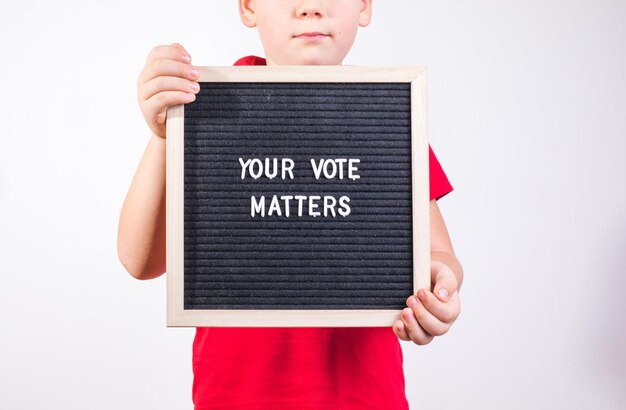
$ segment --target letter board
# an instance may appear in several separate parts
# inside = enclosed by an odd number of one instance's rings
[[[336,326],[390,326],[418,287],[430,287],[428,144],[427,140],[426,69],[419,68],[311,67],[207,67],[201,68],[200,91],[193,103],[168,109],[167,128],[167,248],[168,326],[262,326],[283,327]]]

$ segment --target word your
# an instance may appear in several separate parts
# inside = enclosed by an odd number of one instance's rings
[[[266,200],[266,196],[251,196],[250,212],[252,217],[258,215],[262,217],[269,216],[282,216],[289,217],[294,214],[301,218],[305,214],[313,217],[324,216],[336,217],[338,215],[345,217],[349,215],[351,211],[349,204],[350,198],[342,195],[339,199],[329,195],[322,196],[316,195],[273,195]],[[294,180],[294,161],[289,158],[266,158],[262,160],[258,158],[252,158],[246,159],[238,158],[241,168],[241,180],[245,179],[249,176],[255,180],[264,177],[271,180],[280,176],[281,180],[289,179]],[[360,159],[350,158],[326,159],[322,158],[317,160],[311,158],[310,162],[314,177],[318,180],[323,177],[327,179],[349,179],[354,181],[360,178],[356,164],[360,163]]]
[[[266,178],[271,179],[275,178],[278,174],[278,159],[274,157],[271,164],[269,158],[265,158],[264,164],[261,160],[256,158],[248,160],[244,162],[242,158],[238,158],[242,168],[241,179],[245,179],[247,169],[252,179],[258,179],[264,174]],[[282,158],[281,165],[281,179],[285,179],[287,174],[289,174],[290,179],[294,179],[293,170],[294,164],[293,160],[286,158]]]

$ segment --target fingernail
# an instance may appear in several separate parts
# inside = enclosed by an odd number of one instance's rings
[[[191,68],[190,73],[192,77],[197,77],[199,73],[197,69],[195,68]]]
[[[192,91],[196,92],[199,91],[199,84],[197,83],[192,83],[191,87]]]
[[[190,56],[186,55],[183,55],[182,58],[183,62],[188,63],[192,60],[191,59]]]
[[[441,297],[445,299],[448,297],[448,291],[444,288],[443,288],[438,291],[440,292],[438,292]]]
[[[420,299],[423,300],[425,298],[425,294],[423,290],[419,290],[417,294]]]
[[[414,296],[411,296],[408,300],[407,305],[410,307],[415,307],[417,305],[417,301]]]
[[[410,320],[412,318],[413,314],[411,310],[404,310],[403,313],[403,317],[404,315],[405,319]]]

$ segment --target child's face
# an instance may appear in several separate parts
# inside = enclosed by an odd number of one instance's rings
[[[257,27],[265,52],[268,65],[340,65],[353,44],[359,26],[367,26],[371,18],[371,0],[240,0],[239,5],[242,22],[249,27]]]

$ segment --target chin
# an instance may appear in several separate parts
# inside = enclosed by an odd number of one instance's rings
[[[340,59],[335,56],[330,55],[320,50],[309,49],[311,50],[304,50],[296,55],[289,59],[290,60],[289,65],[341,65],[343,59]]]
[[[311,56],[297,59],[298,62],[293,65],[341,65],[342,61],[337,61],[333,59],[327,57],[321,56]]]

